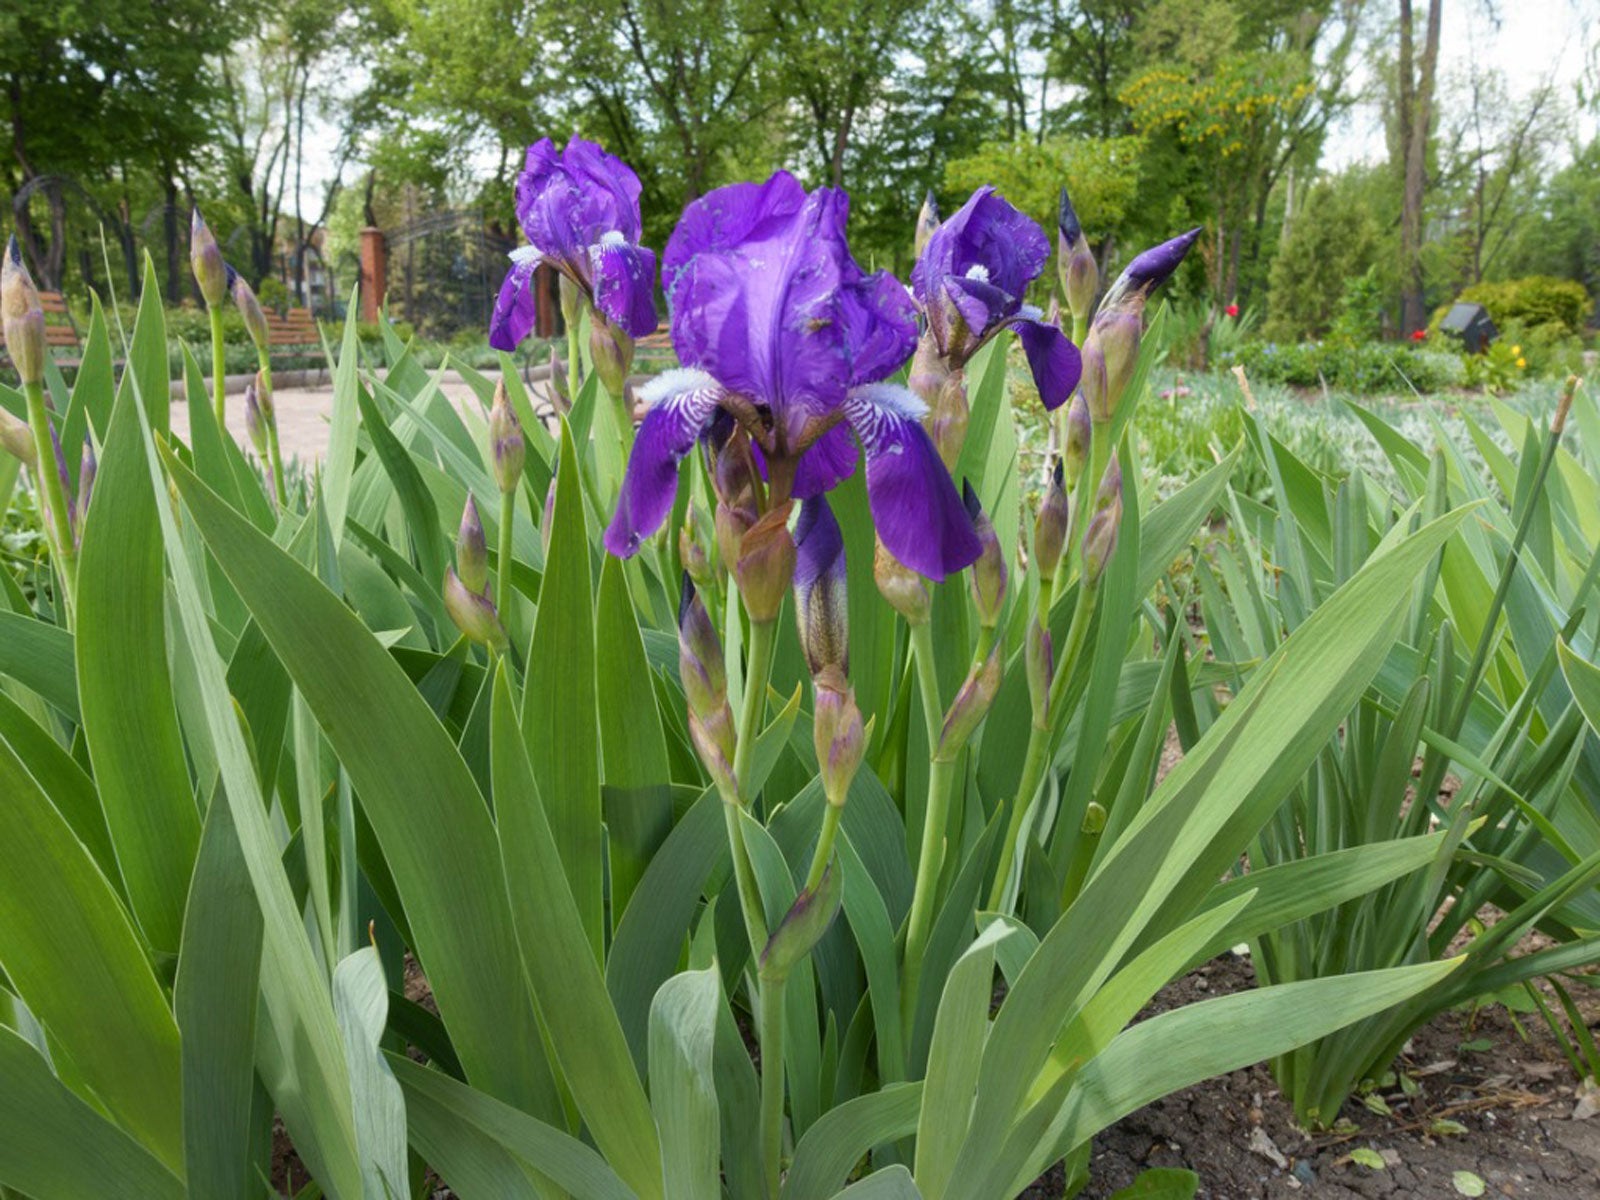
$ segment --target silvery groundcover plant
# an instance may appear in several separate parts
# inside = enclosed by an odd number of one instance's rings
[[[1300,1047],[1447,986],[1458,960],[1440,956],[1268,986],[1133,1021],[1161,986],[1217,953],[1364,897],[1441,859],[1443,831],[1241,871],[1244,855],[1384,668],[1472,506],[1371,513],[1370,551],[1257,658],[1218,669],[1193,652],[1164,582],[1224,496],[1231,459],[1155,502],[1132,441],[1162,288],[1204,233],[1194,229],[1139,254],[1104,282],[1064,191],[1056,243],[1003,197],[985,187],[945,219],[925,207],[910,281],[863,269],[848,247],[848,196],[780,174],[696,199],[660,251],[642,244],[638,178],[600,146],[530,146],[515,201],[527,245],[513,254],[489,332],[506,368],[497,380],[460,368],[479,403],[453,406],[387,325],[391,367],[363,367],[353,320],[336,346],[330,449],[316,474],[285,478],[261,310],[196,214],[193,269],[212,314],[237,304],[262,351],[243,448],[227,435],[221,371],[185,354],[188,443],[174,437],[160,289],[151,285],[130,327],[98,307],[71,387],[46,357],[40,303],[13,242],[0,299],[20,391],[0,389],[6,481],[32,480],[50,550],[44,566],[0,591],[0,1180],[19,1197],[260,1197],[286,1144],[327,1197],[572,1197],[578,1200],[999,1200],[1064,1160],[1069,1192],[1084,1186],[1095,1132],[1169,1091]],[[510,357],[533,329],[537,266],[556,270],[568,337],[566,402],[548,425]],[[1044,482],[1018,475],[1017,409],[1039,404],[1056,448]],[[634,342],[665,324],[679,366],[631,380]],[[1175,769],[1156,770],[1170,725],[1193,726],[1196,703],[1208,716]]]

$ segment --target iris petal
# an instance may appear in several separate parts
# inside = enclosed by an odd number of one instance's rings
[[[630,337],[637,338],[653,332],[657,324],[653,295],[654,290],[655,256],[652,250],[613,239],[590,247],[589,254],[595,306],[613,323],[620,326]]]
[[[1076,387],[1082,372],[1082,360],[1078,348],[1055,326],[1038,320],[1020,319],[1014,326],[1027,356],[1036,385],[1045,408],[1052,411],[1065,403]]]
[[[676,370],[663,373],[641,390],[640,397],[649,406],[632,449],[614,516],[603,537],[607,550],[619,557],[629,557],[660,528],[672,509],[678,481],[678,465],[711,423],[723,391],[704,371]]]
[[[957,490],[921,422],[927,409],[913,393],[897,385],[882,384],[854,389],[843,404],[846,417],[860,439],[865,454],[869,502],[879,537],[899,562],[935,581],[972,564],[983,549]]]
[[[489,343],[494,349],[509,352],[514,351],[535,326],[537,315],[536,303],[531,283],[542,257],[529,247],[513,254],[513,264],[501,286],[490,321]]]

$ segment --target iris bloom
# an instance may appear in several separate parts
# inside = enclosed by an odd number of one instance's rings
[[[490,344],[500,350],[512,351],[535,325],[536,307],[531,285],[537,266],[546,262],[572,282],[604,319],[635,338],[652,332],[657,325],[653,298],[655,253],[641,245],[640,183],[632,168],[594,143],[575,137],[558,153],[549,137],[530,146],[516,184],[516,213],[530,244],[511,252],[512,266],[502,285],[491,320]]]
[[[829,187],[808,194],[793,176],[781,172],[762,184],[735,184],[711,192],[687,208],[665,251],[663,274],[670,298],[672,340],[683,368],[658,377],[642,395],[651,404],[631,455],[616,512],[604,538],[610,552],[630,556],[663,524],[673,504],[680,461],[711,428],[719,413],[726,413],[747,432],[767,481],[762,507],[772,513],[790,500],[821,496],[854,471],[860,444],[871,508],[881,541],[902,563],[936,580],[975,561],[982,548],[955,488],[922,424],[926,406],[904,387],[882,383],[909,357],[917,338],[914,308],[903,286],[885,271],[867,275],[850,255],[845,235],[848,197]]]
[[[912,273],[912,291],[927,317],[930,345],[948,371],[959,371],[983,345],[1005,328],[1016,329],[1046,409],[1054,410],[1067,400],[1077,384],[1081,368],[1078,349],[1055,325],[1045,322],[1040,311],[1022,303],[1027,287],[1043,270],[1051,248],[1040,226],[989,187],[983,187],[930,235]]]

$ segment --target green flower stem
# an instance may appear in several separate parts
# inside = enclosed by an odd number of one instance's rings
[[[634,429],[632,417],[632,410],[626,399],[626,390],[625,385],[622,393],[609,392],[615,411],[619,437],[624,459],[628,457],[631,452],[634,440]]]
[[[769,1200],[777,1200],[780,1172],[784,1087],[783,1038],[783,998],[785,981],[760,972],[759,963],[767,938],[762,904],[740,822],[741,813],[753,804],[754,794],[750,773],[754,746],[759,734],[776,637],[776,622],[751,622],[733,773],[739,794],[724,808],[744,915],[759,983],[761,1078],[761,1109],[763,1166]]]
[[[988,908],[999,910],[1015,859],[1017,841],[1028,810],[1043,778],[1052,747],[1052,730],[1093,613],[1097,590],[1080,584],[1077,603],[1062,652],[1056,657],[1044,727],[1033,724],[1018,790],[1013,798],[999,864],[990,890]],[[1085,514],[1092,503],[1110,456],[1110,423],[1095,421],[1092,428],[1089,463],[1078,481],[1065,548],[1053,579],[1042,579],[1039,586],[1037,616],[1042,627],[1048,630],[1055,598],[1062,594],[1069,562],[1077,556],[1078,543],[1086,526]],[[1074,321],[1075,335],[1083,322]]]
[[[764,974],[760,975],[761,995],[760,1036],[761,1060],[761,1129],[763,1170],[767,1200],[777,1200],[780,1191],[784,1097],[784,1073],[782,1057],[785,1010],[786,978]]]
[[[1058,453],[1065,454],[1068,415],[1071,405],[1069,396],[1068,402],[1061,405],[1055,412],[1055,425]],[[1075,313],[1072,317],[1072,330],[1071,339],[1075,346],[1081,350],[1087,334],[1088,320],[1086,315],[1080,316]]]
[[[909,1045],[917,1004],[917,991],[931,928],[939,875],[943,860],[949,804],[955,778],[955,762],[931,757],[927,799],[912,904],[908,919],[901,996],[904,1034]],[[926,723],[930,757],[935,754],[943,727],[944,711],[940,700],[930,622],[911,625],[911,644]]]
[[[805,884],[805,890],[812,891],[819,886],[826,871],[832,852],[844,806],[830,801],[825,804],[822,828]]]
[[[65,615],[70,629],[75,605],[77,549],[73,538],[70,509],[61,476],[61,466],[56,454],[42,382],[34,381],[24,385],[30,426],[35,445],[37,482],[44,510],[45,525],[57,571],[61,579]]]
[[[580,383],[579,357],[580,353],[578,320],[568,318],[566,333],[568,353],[567,368],[568,404],[576,404]]]
[[[513,555],[512,540],[516,499],[516,492],[502,492],[497,535],[497,575],[496,608],[502,622],[506,620],[511,597],[511,586]]]
[[[226,361],[221,306],[210,306],[208,310],[211,334],[213,366],[213,388],[215,419],[219,428],[226,436],[225,422],[226,406]]]
[[[267,426],[268,453],[275,497],[280,509],[287,507],[287,492],[282,463],[275,408],[276,397],[274,396],[274,418]],[[268,394],[272,394],[273,387],[269,353],[267,349],[258,346],[259,372]]]

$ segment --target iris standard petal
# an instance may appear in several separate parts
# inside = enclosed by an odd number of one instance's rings
[[[902,364],[915,345],[914,312],[902,289],[886,274],[866,275],[851,256],[844,233],[849,201],[843,192],[825,188],[808,195],[793,177],[780,172],[763,184],[740,184],[718,189],[689,206],[667,246],[662,268],[671,304],[673,341],[681,361],[709,371],[726,387],[769,407],[792,441],[798,439],[807,423],[837,408],[852,385],[882,378]]]
[[[513,352],[534,327],[537,316],[536,302],[531,285],[537,268],[542,259],[539,253],[531,247],[522,247],[512,253],[512,265],[501,286],[490,321],[489,343],[494,349]]]
[[[640,397],[648,406],[631,452],[614,516],[603,537],[607,550],[619,557],[629,557],[659,529],[671,511],[677,487],[679,463],[709,426],[723,391],[705,372],[681,369],[665,372],[641,390]]]
[[[595,305],[610,321],[619,326],[632,338],[639,338],[654,331],[657,325],[654,298],[655,253],[650,249],[626,243],[617,236],[589,248],[589,255]]]
[[[861,441],[865,454],[869,501],[877,531],[885,546],[902,564],[936,581],[968,566],[978,558],[983,548],[959,495],[935,447],[921,424],[927,409],[913,393],[897,385],[880,384],[853,390],[844,403],[845,415]]]
[[[1076,387],[1082,372],[1082,360],[1078,348],[1055,326],[1041,321],[1023,318],[1013,323],[1027,357],[1041,400],[1047,410],[1054,410],[1067,401]]]
[[[1041,272],[1049,255],[1049,242],[1037,223],[1009,203],[989,186],[978,189],[962,207],[934,231],[912,273],[913,291],[926,306],[944,278],[970,276],[976,267],[981,271],[983,279],[1018,301]]]
[[[530,243],[579,279],[587,277],[589,249],[609,234],[620,235],[624,242],[637,243],[641,235],[639,207],[640,183],[629,165],[595,144],[575,136],[560,153],[547,137],[529,147],[516,187],[516,203],[519,220]]]

